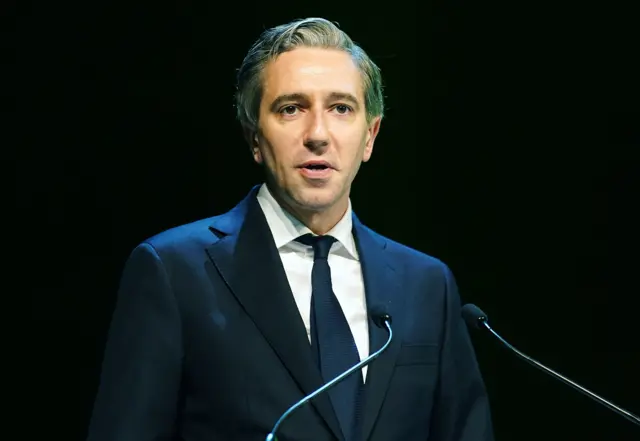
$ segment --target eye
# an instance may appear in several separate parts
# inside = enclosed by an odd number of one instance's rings
[[[294,105],[287,105],[280,110],[280,114],[281,113],[285,115],[294,115],[297,110],[298,110],[296,106]]]
[[[348,106],[344,104],[339,104],[334,107],[334,109],[340,114],[345,114],[353,110]]]

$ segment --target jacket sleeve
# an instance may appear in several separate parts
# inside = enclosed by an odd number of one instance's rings
[[[117,300],[109,330],[102,365],[100,380],[88,431],[88,441],[133,441],[169,439],[174,435],[180,384],[183,351],[180,316],[166,269],[157,252],[150,244],[143,243],[133,251],[124,268]]]
[[[446,292],[446,305],[441,360],[432,427],[429,441],[493,441],[494,439],[489,400],[469,334],[461,314],[461,303],[456,282],[450,270],[445,266],[444,272]]]

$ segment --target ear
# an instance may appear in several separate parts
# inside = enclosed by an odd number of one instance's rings
[[[262,164],[263,160],[262,151],[261,153],[260,146],[259,135],[257,132],[253,132],[253,133],[249,139],[250,141],[251,146],[251,150],[254,160],[257,164]]]
[[[256,163],[261,164],[263,160],[261,152],[259,148],[260,143],[259,142],[259,135],[257,132],[247,129],[243,129],[245,139],[249,145],[251,153]]]
[[[382,117],[378,116],[373,119],[369,124],[367,131],[364,153],[363,154],[363,162],[367,162],[371,157],[375,140],[380,129],[381,121]]]

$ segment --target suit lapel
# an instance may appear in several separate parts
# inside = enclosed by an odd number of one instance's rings
[[[263,213],[256,198],[257,187],[252,190],[247,198],[231,211],[215,219],[211,228],[222,237],[207,249],[209,256],[232,292],[277,354],[305,395],[311,393],[323,384],[318,367],[314,364],[305,327],[295,302],[271,233]],[[337,439],[342,438],[338,422],[327,394],[321,394],[310,403],[315,407]]]
[[[400,329],[403,322],[403,297],[399,291],[399,283],[401,276],[394,267],[385,253],[386,241],[362,225],[354,214],[354,234],[360,257],[364,281],[367,303],[369,308],[375,305],[383,307],[392,317],[393,340],[385,352],[372,362],[368,369],[364,395],[365,400],[362,426],[363,434],[363,440],[367,440],[372,430],[386,393],[400,346]],[[370,354],[380,349],[389,338],[386,329],[378,328],[369,317]]]

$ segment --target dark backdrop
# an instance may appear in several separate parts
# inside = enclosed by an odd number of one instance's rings
[[[353,190],[353,204],[360,217],[375,230],[446,261],[456,274],[464,301],[478,303],[490,316],[495,329],[522,350],[622,406],[639,413],[637,373],[640,369],[637,319],[634,308],[639,292],[635,279],[638,263],[638,105],[639,99],[636,34],[632,11],[609,2],[596,6],[489,1],[479,2],[379,3],[300,6],[306,2],[267,2],[255,5],[242,2],[92,2],[23,4],[19,11],[21,59],[24,67],[19,102],[28,117],[16,172],[18,212],[28,233],[19,237],[22,287],[32,296],[34,343],[28,348],[36,360],[29,382],[28,432],[45,432],[69,440],[83,440],[96,388],[104,340],[124,259],[139,241],[166,228],[228,210],[261,179],[234,120],[232,104],[234,74],[250,44],[263,28],[304,16],[322,16],[338,22],[380,64],[385,78],[388,109],[371,163],[364,166]],[[510,355],[487,335],[473,335],[493,405],[498,440],[637,440],[640,433],[633,425]]]

